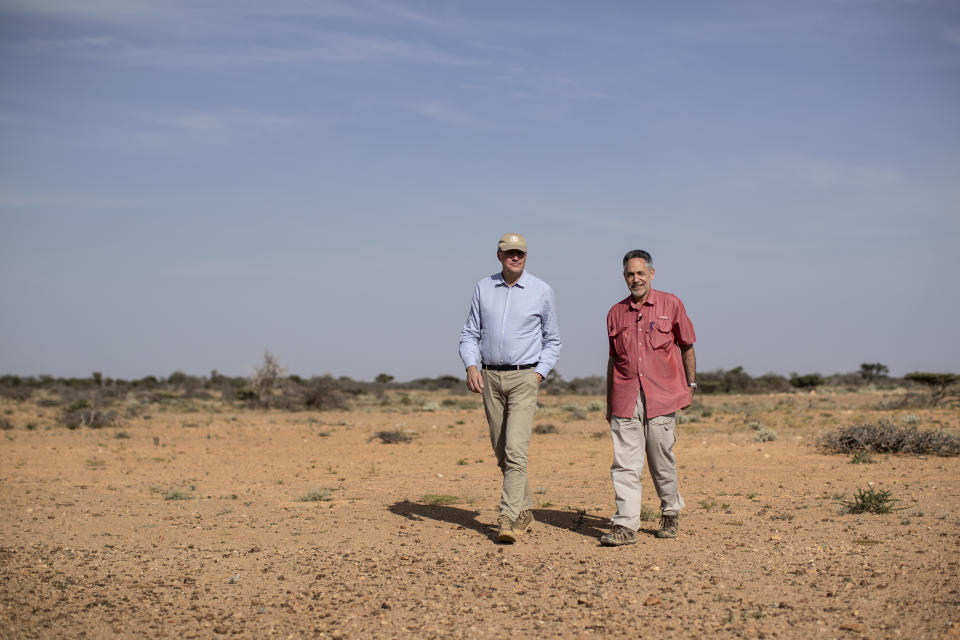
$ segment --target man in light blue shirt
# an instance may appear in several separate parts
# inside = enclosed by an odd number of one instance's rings
[[[460,336],[460,355],[466,370],[466,384],[471,391],[482,394],[492,444],[503,478],[497,541],[510,543],[532,526],[531,499],[527,477],[527,454],[539,385],[556,363],[561,348],[553,289],[548,284],[524,270],[527,253],[527,243],[522,235],[507,233],[498,242],[497,257],[502,266],[502,271],[479,281],[475,289],[470,310]]]

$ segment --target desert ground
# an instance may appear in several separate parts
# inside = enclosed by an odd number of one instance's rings
[[[854,464],[850,455],[826,454],[815,446],[818,436],[840,426],[885,421],[960,434],[960,412],[956,408],[892,409],[902,391],[701,396],[684,415],[676,447],[685,508],[677,540],[656,539],[658,500],[645,470],[644,501],[650,512],[635,546],[608,549],[598,544],[614,510],[609,471],[611,448],[600,397],[542,395],[536,423],[553,432],[532,436],[530,476],[537,503],[534,529],[513,545],[496,544],[494,527],[500,482],[478,397],[450,392],[390,392],[345,411],[301,412],[243,409],[211,401],[162,402],[121,418],[116,427],[67,429],[56,421],[62,409],[0,398],[0,412],[12,427],[0,439],[0,638],[507,638],[653,637],[658,638],[960,638],[960,457],[876,455],[870,464]],[[890,492],[898,510],[887,514],[843,514],[840,502],[869,487]],[[375,432],[404,431],[412,441],[386,444]]]

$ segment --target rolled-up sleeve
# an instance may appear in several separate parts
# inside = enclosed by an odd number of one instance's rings
[[[474,366],[479,367],[481,363],[480,348],[481,326],[480,303],[480,288],[479,283],[474,292],[467,318],[460,335],[459,352],[465,369]]]

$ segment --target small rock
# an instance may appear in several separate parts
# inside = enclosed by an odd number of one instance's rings
[[[649,596],[644,602],[644,606],[653,606],[661,604],[661,600],[655,596]]]

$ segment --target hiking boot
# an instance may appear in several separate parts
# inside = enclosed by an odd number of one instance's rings
[[[660,528],[656,534],[656,538],[676,538],[678,534],[679,524],[679,515],[677,514],[670,515],[662,514],[660,521]]]
[[[516,520],[513,524],[513,529],[516,534],[520,535],[530,530],[534,521],[531,510],[523,510],[518,516]]]
[[[600,541],[603,546],[619,546],[633,544],[637,542],[636,532],[627,527],[620,525],[613,525],[611,531],[601,537]]]
[[[514,543],[517,535],[513,527],[513,521],[505,514],[501,514],[498,519],[498,532],[497,541],[503,543]]]

